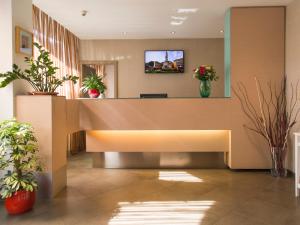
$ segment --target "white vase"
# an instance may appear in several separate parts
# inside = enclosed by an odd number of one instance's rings
[[[99,97],[100,99],[104,99],[105,98],[105,94],[104,93],[100,93]]]

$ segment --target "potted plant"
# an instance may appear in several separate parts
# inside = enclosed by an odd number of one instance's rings
[[[89,97],[92,98],[98,98],[100,94],[104,95],[104,92],[107,88],[103,82],[101,77],[96,74],[89,74],[83,81],[81,91],[84,93],[88,93]]]
[[[271,174],[275,177],[284,177],[287,175],[286,162],[286,158],[288,150],[288,140],[291,129],[296,125],[298,116],[300,112],[300,108],[296,106],[299,104],[299,82],[295,86],[291,83],[289,87],[291,90],[291,95],[287,97],[287,79],[285,75],[280,85],[280,86],[270,81],[266,85],[262,85],[260,81],[255,78],[257,97],[257,102],[253,101],[250,97],[251,96],[247,90],[247,86],[242,83],[238,83],[236,87],[232,89],[240,102],[242,110],[251,123],[251,125],[244,124],[244,127],[262,136],[268,144],[272,163]]]
[[[19,123],[15,119],[9,120],[0,123],[0,170],[7,171],[0,180],[0,193],[2,198],[5,199],[5,205],[6,209],[9,214],[18,214],[23,213],[32,209],[35,202],[35,192],[38,186],[34,173],[42,171],[41,163],[37,155],[38,151],[37,142],[33,132],[32,126],[26,123]]]
[[[203,65],[201,65],[201,66],[195,69],[194,70],[194,78],[199,79],[200,81],[200,89],[199,87],[201,97],[206,98],[210,96],[211,92],[211,81],[216,81],[220,78],[216,75],[216,73],[213,67],[214,66]]]
[[[55,76],[58,67],[55,67],[49,56],[50,53],[37,43],[34,43],[34,46],[38,49],[39,55],[36,59],[25,57],[25,61],[28,65],[28,69],[22,70],[15,64],[13,66],[13,71],[9,71],[5,73],[0,73],[0,88],[5,87],[13,81],[19,79],[25,80],[33,87],[34,91],[29,94],[36,95],[57,95],[56,89],[60,86],[62,86],[64,82],[69,81],[76,83],[78,79],[78,76],[67,75],[60,79]]]

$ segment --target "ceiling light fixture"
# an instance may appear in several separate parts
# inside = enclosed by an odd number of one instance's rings
[[[181,9],[177,9],[177,13],[195,13],[200,9],[196,8],[179,8]]]
[[[174,20],[177,20],[184,21],[188,18],[185,16],[183,17],[175,16],[170,17]]]
[[[183,21],[171,21],[171,23],[170,24],[174,26],[179,26],[183,24]]]
[[[86,10],[82,10],[81,13],[82,16],[86,16],[88,11]]]
[[[224,30],[220,30],[220,33],[224,33]]]

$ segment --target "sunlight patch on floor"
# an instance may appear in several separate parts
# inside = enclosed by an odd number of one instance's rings
[[[177,224],[192,225],[199,225],[204,220],[206,211],[210,209],[214,205],[215,201],[151,201],[147,202],[119,202],[119,210],[117,214],[109,221],[108,225],[173,225]]]
[[[170,181],[188,182],[203,182],[203,180],[186,172],[182,171],[160,171],[159,174],[159,180]]]

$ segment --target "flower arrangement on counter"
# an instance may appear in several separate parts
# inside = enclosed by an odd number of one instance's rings
[[[216,81],[220,78],[216,75],[216,72],[212,65],[202,65],[195,69],[194,70],[194,78],[198,79],[202,81],[206,81],[208,80],[212,81]]]
[[[208,98],[211,94],[211,81],[216,81],[220,78],[216,75],[216,72],[213,67],[214,66],[208,65],[202,65],[195,69],[194,70],[194,78],[200,80],[200,84],[199,88],[200,96],[204,98]]]

